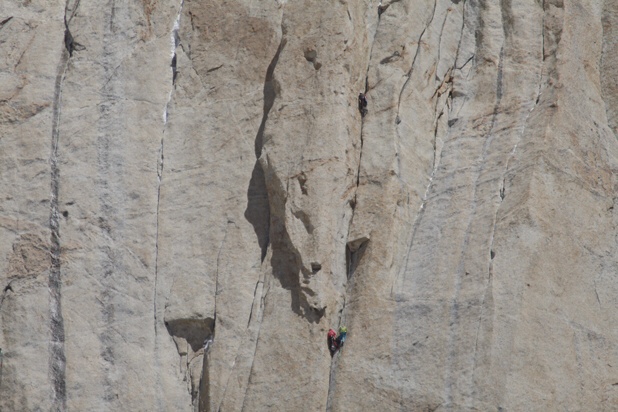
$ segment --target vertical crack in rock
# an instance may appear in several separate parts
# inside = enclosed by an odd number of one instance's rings
[[[434,175],[436,169],[438,165],[439,159],[437,151],[438,134],[439,130],[439,124],[440,120],[444,114],[444,108],[443,106],[436,118],[434,126],[433,141],[433,153],[432,170],[431,175]],[[449,102],[448,98],[444,105],[447,106]],[[436,105],[435,112],[439,111],[438,110],[437,103]],[[450,90],[449,93],[450,95]]]
[[[200,404],[201,401],[208,405],[208,396],[204,392],[204,388],[208,389],[209,384],[208,365],[207,360],[199,357],[206,357],[212,343],[215,324],[214,317],[206,317],[208,318],[176,319],[165,322],[165,325],[169,334],[175,342],[178,352],[181,357],[181,369],[184,373],[194,407]],[[198,374],[192,373],[194,362],[198,362],[202,359],[202,369],[198,379]],[[200,412],[207,409],[198,406],[197,408]]]
[[[60,173],[58,162],[58,149],[60,133],[60,126],[62,99],[62,90],[72,51],[73,40],[69,29],[69,25],[80,1],[75,2],[73,9],[70,8],[70,0],[66,2],[64,19],[65,31],[64,41],[66,46],[62,51],[55,81],[52,121],[50,165],[51,188],[50,199],[50,216],[49,220],[50,232],[50,251],[51,263],[49,272],[48,285],[50,296],[50,330],[51,336],[49,347],[50,354],[49,365],[49,372],[51,381],[52,397],[52,411],[66,411],[66,380],[65,371],[66,367],[64,322],[61,303],[62,294],[61,289],[61,262],[60,229],[59,225],[60,217],[58,202]]]
[[[357,267],[369,243],[369,238],[363,237],[346,245],[346,266],[347,282],[345,292],[343,296],[343,303],[339,313],[339,318],[337,328],[346,324],[346,311],[347,298],[353,288],[354,274]],[[337,364],[339,351],[332,356],[329,377],[329,389],[327,395],[326,411],[331,411],[335,387],[335,376],[337,368]]]
[[[436,145],[434,140],[434,160],[432,169],[429,180],[422,198],[421,204],[412,224],[411,235],[408,244],[409,245],[404,262],[398,273],[394,278],[391,287],[391,297],[393,297],[398,284],[403,278],[406,268],[408,264],[417,231],[423,216],[427,198],[431,188],[437,167],[436,160]],[[406,76],[407,78],[401,88],[398,98],[396,120],[396,125],[401,122],[400,114],[401,100],[404,92],[412,76],[414,68],[420,52],[423,37],[433,21],[436,12],[438,0],[435,0],[431,16],[428,22],[421,32],[417,44],[417,48],[411,64]],[[399,147],[399,142],[401,138],[399,134],[399,128],[396,126],[397,140],[397,147]],[[447,19],[448,13],[442,25],[442,30]],[[397,153],[398,166],[400,162],[399,154]],[[437,122],[436,124],[436,133],[437,131]],[[462,29],[463,32],[463,24]]]
[[[260,335],[261,327],[257,332],[257,336],[255,340],[255,344],[253,349],[253,353],[251,359],[251,363],[248,382],[245,385],[245,390],[243,394],[243,404],[240,410],[243,411],[247,410],[246,405],[247,399],[247,394],[249,390],[249,384],[254,373],[255,360],[257,351],[259,344]]]
[[[161,189],[164,166],[164,137],[167,125],[168,117],[168,108],[171,101],[175,89],[176,71],[176,50],[180,43],[179,33],[180,21],[184,0],[181,0],[176,18],[171,33],[171,68],[172,74],[170,91],[163,112],[163,125],[162,136],[157,161],[157,193],[156,216],[155,243],[155,258],[154,301],[154,323],[155,337],[158,333],[157,316],[157,302],[158,280],[158,263],[159,235],[160,205]]]
[[[225,230],[224,236],[219,247],[216,260],[215,283],[214,308],[214,312],[213,316],[216,323],[217,309],[217,297],[220,293],[220,282],[219,284],[220,266],[221,254],[226,242],[228,236],[229,230],[229,224],[236,224],[232,220],[228,220],[226,225]],[[213,334],[214,336],[214,329]]]
[[[434,126],[433,157],[432,168],[427,185],[421,200],[421,204],[412,224],[411,235],[408,244],[408,248],[404,262],[399,272],[395,277],[391,286],[391,297],[394,296],[394,292],[399,281],[403,279],[404,273],[408,264],[417,231],[423,216],[428,198],[441,157],[441,150],[438,154],[437,145],[438,123],[440,118],[444,115],[444,107],[443,107],[437,117]],[[448,92],[449,96],[444,104],[448,107],[451,98],[450,95],[453,87],[451,82]],[[438,113],[438,108],[439,100],[437,100],[435,108],[435,112]],[[473,56],[467,61],[470,61]]]
[[[200,379],[198,392],[199,399],[197,400],[198,404],[198,412],[209,412],[210,410],[211,399],[210,396],[210,381],[209,358],[210,348],[205,344],[202,358],[202,375]],[[199,356],[193,359],[197,359],[199,360]],[[188,367],[189,371],[192,368]],[[211,340],[212,338],[206,338]],[[213,333],[214,335],[214,328]]]
[[[511,162],[515,157],[518,145],[524,137],[528,124],[529,118],[538,106],[541,98],[542,92],[543,79],[545,68],[545,1],[543,0],[541,6],[543,11],[541,33],[542,33],[541,46],[541,61],[537,92],[533,103],[524,120],[520,134],[507,159],[501,181],[501,185],[499,191],[499,195],[502,202],[506,196],[506,180],[509,170]],[[493,220],[492,231],[490,237],[489,247],[490,253],[493,251],[493,245],[496,228],[497,218],[500,206],[496,210],[496,212]],[[493,264],[493,260],[490,260],[488,273],[490,277],[492,276]],[[484,301],[485,294],[483,298]]]
[[[273,76],[281,53],[287,44],[286,31],[284,24],[284,12],[282,11],[280,24],[281,36],[278,47],[269,64],[265,74],[263,90],[263,115],[254,142],[254,150],[256,159],[247,193],[247,207],[243,216],[252,224],[261,250],[261,264],[265,260],[270,244],[271,204],[266,185],[266,179],[263,167],[260,161],[264,143],[264,132],[268,118],[278,92],[279,84]],[[251,357],[251,361],[245,380],[237,383],[244,388],[242,410],[245,409],[249,384],[254,373],[255,359],[259,343],[265,298],[268,291],[264,291],[264,281],[265,273],[262,269],[255,288],[253,299],[247,323],[248,337],[248,343],[252,345],[253,352]],[[220,410],[226,397],[227,388],[233,375],[229,375],[224,392],[217,409]],[[239,349],[233,365],[235,365],[242,355]]]
[[[69,54],[69,58],[72,57],[73,52],[78,44],[75,41],[70,31],[69,24],[74,16],[80,1],[81,0],[76,0],[72,8],[71,14],[67,20],[67,14],[70,8],[69,9],[70,0],[67,0],[65,7],[64,23],[65,27],[64,40],[65,48]]]
[[[248,329],[250,325],[254,315],[253,312],[254,312],[255,300],[256,302],[258,288],[263,282],[262,280],[258,280],[255,285],[253,298],[252,303],[247,323],[247,329]]]
[[[493,274],[493,260],[495,253],[493,249],[497,223],[498,214],[503,201],[506,196],[506,179],[509,171],[510,165],[515,156],[519,144],[525,135],[529,119],[532,114],[539,104],[542,92],[545,55],[544,54],[545,22],[545,16],[544,1],[542,2],[543,12],[541,34],[542,32],[541,49],[541,61],[537,92],[534,101],[523,122],[522,129],[516,142],[506,161],[499,191],[500,203],[494,214],[489,242],[489,252],[490,258],[488,268],[488,278],[481,302],[481,310],[479,318],[474,347],[474,359],[473,363],[476,367],[476,356],[478,348],[478,344],[487,293],[491,285]]]
[[[210,380],[209,359],[210,347],[215,341],[217,321],[217,302],[220,289],[219,277],[221,264],[221,254],[227,240],[230,224],[235,225],[234,221],[228,220],[226,226],[224,236],[219,247],[216,260],[215,281],[214,306],[212,321],[212,326],[209,331],[203,342],[203,361],[201,375],[199,383],[199,389],[191,388],[192,400],[194,404],[198,403],[198,412],[204,412],[209,411],[211,403],[210,392]]]
[[[445,393],[445,401],[446,405],[452,406],[453,402],[453,392],[455,385],[455,378],[456,374],[453,373],[457,351],[456,343],[457,339],[457,333],[456,329],[459,324],[459,300],[462,284],[462,280],[465,270],[465,254],[468,248],[473,219],[476,215],[477,208],[479,180],[485,167],[490,145],[494,138],[494,131],[503,95],[503,71],[505,51],[506,34],[505,20],[503,11],[502,18],[503,42],[499,54],[496,81],[496,102],[494,105],[490,126],[484,141],[479,160],[479,167],[473,187],[472,206],[465,233],[458,266],[455,275],[455,280],[454,291],[450,310],[448,356],[446,364]],[[490,253],[490,261],[494,258],[493,253]],[[504,7],[501,3],[500,7]]]
[[[380,22],[381,20],[379,15],[378,20],[374,34],[371,43],[365,74],[364,88],[363,93],[366,95],[368,91],[368,82],[369,74],[375,41],[379,27]],[[364,115],[361,115],[361,124],[359,140],[360,140],[359,157],[358,166],[356,176],[356,190],[354,196],[354,204],[356,204],[356,198],[360,181],[360,173],[362,158],[362,153],[364,141],[363,139],[364,119]],[[353,207],[352,215],[350,219],[352,220],[354,215],[354,209]]]
[[[437,146],[438,136],[440,129],[440,120],[445,113],[445,110],[450,110],[452,101],[453,81],[452,72],[456,63],[456,57],[453,64],[454,65],[447,70],[441,83],[436,89],[432,97],[436,97],[434,108],[435,118],[433,126],[434,127],[433,140],[433,158],[431,175],[435,174],[437,168],[441,157],[442,144],[441,146],[440,153],[438,153]],[[447,95],[443,101],[439,98],[443,95]]]
[[[167,100],[164,107],[163,114],[163,127],[156,167],[157,173],[157,196],[155,226],[155,262],[154,275],[153,308],[154,346],[156,365],[157,370],[160,370],[160,361],[158,353],[158,309],[157,302],[158,298],[157,293],[158,293],[159,233],[160,211],[161,187],[163,175],[164,163],[164,139],[168,117],[168,109],[174,91],[177,72],[176,67],[177,60],[176,55],[176,50],[180,42],[179,34],[180,20],[184,3],[184,0],[181,0],[173,27],[170,35],[171,39],[171,85]],[[161,394],[161,389],[162,385],[160,377],[160,373],[157,373],[157,406],[162,409],[164,403]]]
[[[449,12],[447,9],[443,22],[441,26],[439,37],[437,57],[436,56],[436,61],[439,65],[440,59],[441,61],[442,44],[442,40],[445,26],[449,16]],[[435,12],[435,7],[437,6],[434,6],[434,14]]]
[[[398,99],[397,112],[396,118],[399,123],[400,120],[399,115],[401,103],[401,99],[406,88],[411,78],[416,61],[420,53],[421,46],[423,38],[427,30],[433,21],[435,14],[438,0],[435,0],[434,5],[430,19],[426,26],[422,30],[417,43],[417,48],[410,67],[406,75],[407,78],[404,83],[400,91]]]
[[[421,204],[412,224],[411,235],[408,244],[408,248],[404,262],[400,269],[391,286],[391,290],[390,294],[392,298],[396,290],[401,290],[401,288],[397,285],[403,280],[406,269],[408,266],[410,257],[418,229],[422,220],[425,211],[425,207],[428,199],[428,197],[435,175],[436,168],[431,172],[425,191],[421,200]]]
[[[369,239],[363,238],[354,241],[351,245],[349,241],[346,247],[346,275],[347,281],[343,297],[343,303],[338,315],[339,326],[345,323],[345,312],[347,301],[347,297],[352,285],[352,278],[358,264],[367,246]],[[364,139],[363,135],[364,127],[364,116],[361,116],[361,125],[359,138],[360,142],[358,164],[356,175],[356,185],[352,205],[351,203],[352,211],[348,225],[350,229],[355,213],[355,208],[358,202],[357,197],[360,184],[360,179]],[[371,42],[365,74],[365,87],[363,93],[367,95],[368,89],[368,81],[375,41],[380,25],[381,15],[389,6],[383,7],[380,1],[378,8],[378,15],[376,27]],[[327,395],[326,411],[331,411],[335,385],[335,374],[337,367],[338,351],[331,361],[329,377],[329,383]]]
[[[464,32],[466,25],[466,12],[467,8],[466,7],[468,4],[466,0],[464,0],[462,8],[462,21],[457,48],[455,55],[454,63],[453,67],[457,70],[461,70],[475,57],[473,53],[461,66],[457,67],[457,62],[459,58],[459,54],[461,50],[461,46],[464,38]]]
[[[494,241],[499,210],[506,195],[506,179],[510,168],[511,162],[514,158],[519,144],[525,135],[530,117],[539,104],[542,92],[543,77],[545,68],[545,12],[544,3],[541,6],[543,10],[541,33],[542,33],[540,56],[540,70],[538,76],[538,87],[530,108],[523,122],[521,130],[513,147],[507,158],[500,182],[499,193],[500,200],[493,217],[492,223],[492,227],[489,239],[487,282],[483,291],[477,328],[475,336],[473,359],[472,383],[474,386],[474,377],[476,369],[479,337],[481,330],[485,308],[485,304],[488,292],[491,288],[493,275],[493,263],[495,256],[494,245]],[[509,19],[505,15],[505,8],[509,4],[502,3],[502,12],[504,36],[508,37],[507,28],[503,23]],[[498,103],[502,95],[502,92],[500,87],[498,87]],[[501,80],[502,74],[502,68],[500,64],[498,76]],[[495,123],[495,117],[493,117],[490,132],[493,130]],[[500,62],[502,63],[504,49],[504,45],[501,53]],[[475,183],[475,195],[477,185]],[[457,304],[455,299],[454,308]],[[495,116],[496,110],[493,111]],[[455,321],[451,318],[451,322]]]
[[[261,312],[263,295],[262,295],[264,282],[261,274],[259,279],[256,283],[254,291],[253,299],[248,320],[246,329],[249,330],[252,321],[261,322]],[[222,405],[226,398],[226,394],[231,381],[233,381],[234,374],[230,373],[225,382],[220,401],[214,410],[219,411],[221,410]],[[242,348],[247,338],[243,338],[243,343],[239,346],[231,366],[232,370],[237,365],[238,365],[242,355]],[[256,301],[259,295],[260,307],[256,309]],[[259,336],[259,328],[257,334],[254,345],[257,343],[257,339]],[[255,356],[256,347],[254,347],[253,356],[254,358]],[[251,331],[249,331],[246,336],[251,336]]]
[[[163,119],[164,127],[166,126],[168,118],[168,107],[171,101],[173,93],[175,89],[175,85],[177,74],[177,61],[176,50],[180,43],[179,31],[180,27],[180,21],[184,4],[184,0],[181,0],[174,24],[172,30],[170,34],[171,52],[171,62],[170,64],[172,75],[170,91],[168,95],[168,99],[164,107],[163,114]]]
[[[618,3],[614,0],[605,0],[603,5],[602,24],[602,45],[599,68],[601,87],[601,95],[604,103],[607,121],[609,127],[613,131],[614,135],[618,137],[618,77],[615,73],[615,68],[618,63],[618,33],[616,28],[618,23]]]
[[[524,120],[521,132],[520,131],[518,139],[514,145],[507,159],[501,181],[499,192],[500,197],[502,202],[506,196],[506,180],[509,170],[511,162],[515,157],[518,146],[525,134],[530,117],[539,104],[542,93],[543,75],[543,64],[539,75],[539,83],[534,103],[528,112]],[[498,212],[499,208],[498,207],[493,222],[493,227],[490,239],[490,250],[492,250]]]
[[[354,199],[352,205],[352,212],[350,218],[350,222],[353,221],[357,199],[358,190],[360,183],[360,177],[364,140],[363,136],[364,124],[364,116],[361,116],[361,125],[359,138],[360,142],[358,166],[356,173],[356,186],[354,194]],[[381,15],[389,6],[382,7],[381,2],[378,8],[378,19],[375,31],[371,43],[365,74],[365,87],[363,93],[367,95],[368,89],[368,80],[375,41],[378,32],[381,19]]]
[[[162,137],[159,152],[159,157],[157,160],[157,195],[155,231],[155,260],[153,302],[154,326],[155,336],[156,338],[158,330],[157,321],[157,302],[158,280],[158,266],[159,232],[159,222],[160,202],[161,184],[163,168],[163,163],[164,159],[163,154],[163,139]]]
[[[259,326],[262,321],[265,295],[266,295],[263,290],[264,286],[264,271],[262,271],[254,289],[254,295],[249,318],[247,325],[248,332],[247,337],[248,340],[247,345],[252,342],[253,350],[252,361],[247,379],[244,383],[238,383],[242,386],[243,384],[245,388],[243,399],[246,399],[246,395],[248,388],[248,382],[253,370],[253,366],[257,349],[257,344],[259,340],[260,330]],[[233,380],[231,373],[226,382],[221,399],[215,410],[220,411],[224,401],[226,398],[226,394],[231,381]],[[239,348],[231,368],[238,364],[243,355],[241,350],[242,344]],[[249,330],[253,320],[259,327]]]
[[[541,50],[542,54],[542,60],[544,63],[545,59],[545,0],[542,0],[542,2],[541,6],[543,11],[542,24],[542,46]],[[538,99],[537,102],[538,104]]]

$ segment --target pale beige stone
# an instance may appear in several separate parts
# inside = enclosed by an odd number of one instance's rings
[[[0,379],[0,410],[263,411],[454,410],[618,410],[618,330],[615,323],[618,294],[615,203],[618,171],[616,64],[618,9],[611,0],[425,0],[253,1],[142,0],[137,2],[9,1],[0,4],[0,179],[0,345],[4,354]],[[345,347],[331,359],[326,342],[327,330],[345,324],[349,332]],[[356,96],[362,91],[368,98],[368,113],[361,117]]]

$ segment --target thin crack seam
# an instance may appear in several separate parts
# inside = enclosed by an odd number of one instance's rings
[[[64,45],[57,71],[54,92],[50,160],[50,215],[49,219],[50,235],[50,256],[51,262],[48,280],[48,288],[50,295],[49,307],[50,313],[49,369],[52,387],[52,410],[66,411],[66,366],[64,321],[62,312],[61,271],[60,223],[58,202],[60,173],[58,163],[58,148],[59,144],[62,97],[62,90],[71,57],[71,50],[66,41],[68,33],[70,37],[69,26],[79,4],[78,0],[68,19],[69,7],[69,0],[65,5],[64,25],[65,31]]]
[[[175,51],[179,44],[178,33],[184,0],[181,0],[174,24],[171,31],[172,53],[170,66],[172,71],[170,92],[164,107],[163,118],[163,127],[156,167],[157,173],[157,192],[155,226],[155,252],[153,300],[153,316],[154,338],[155,364],[156,369],[160,370],[160,362],[158,352],[158,308],[157,301],[158,297],[159,259],[159,234],[160,212],[161,190],[164,166],[164,139],[168,116],[168,106],[172,98],[175,82],[175,64],[176,56]],[[162,396],[160,376],[157,374],[157,391],[156,402],[160,410],[164,409]]]

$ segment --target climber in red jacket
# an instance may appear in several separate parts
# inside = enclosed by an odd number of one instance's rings
[[[330,352],[331,352],[331,357],[336,352],[338,348],[337,335],[336,331],[332,329],[331,328],[328,332],[327,337],[328,344]]]

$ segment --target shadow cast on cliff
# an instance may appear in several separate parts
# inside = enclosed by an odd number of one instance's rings
[[[264,173],[259,161],[256,160],[247,193],[247,207],[244,213],[245,218],[251,223],[254,229],[261,252],[261,263],[265,259],[269,243],[270,209],[270,205],[266,185]]]
[[[277,217],[281,214],[275,214],[271,225],[271,240],[272,256],[270,261],[273,275],[280,283],[282,287],[291,292],[291,308],[293,312],[313,323],[318,323],[325,313],[325,308],[319,310],[311,306],[307,300],[307,295],[312,296],[315,294],[310,288],[301,286],[301,279],[307,279],[310,274],[303,270],[300,254],[293,244],[288,233],[284,223]]]
[[[285,46],[286,40],[282,38],[277,50],[270,63],[267,69],[264,82],[263,95],[263,113],[260,125],[257,132],[254,143],[254,148],[256,160],[247,192],[247,207],[244,214],[245,218],[253,225],[261,251],[261,262],[265,258],[269,242],[270,205],[265,180],[264,172],[259,162],[263,147],[264,141],[264,132],[269,114],[274,104],[278,89],[278,83],[274,78],[274,71],[278,61],[281,52]]]
[[[252,224],[261,250],[261,262],[265,259],[269,245],[272,250],[271,264],[273,276],[278,279],[282,287],[291,293],[291,307],[293,312],[316,324],[324,314],[325,310],[317,310],[311,307],[306,298],[306,294],[313,295],[313,290],[300,286],[300,276],[309,276],[309,274],[303,274],[300,255],[291,240],[284,223],[280,217],[285,216],[285,199],[280,199],[276,196],[270,196],[263,167],[260,163],[264,142],[264,134],[269,114],[273,106],[280,87],[279,83],[274,77],[274,72],[280,55],[286,44],[286,39],[282,38],[276,52],[269,65],[266,72],[263,91],[263,116],[255,140],[255,153],[256,159],[247,193],[247,207],[244,214],[245,218]]]

